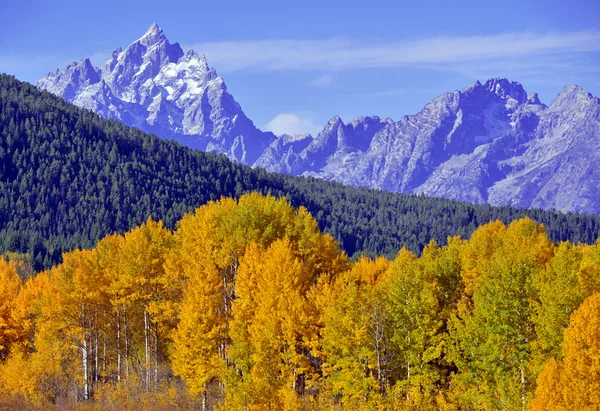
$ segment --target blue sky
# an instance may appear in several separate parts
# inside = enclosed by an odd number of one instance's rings
[[[521,82],[528,92],[538,92],[542,101],[548,104],[566,84],[577,84],[596,96],[600,96],[600,6],[598,1],[420,1],[312,1],[292,2],[270,1],[122,1],[104,0],[100,2],[28,0],[3,0],[0,30],[0,71],[13,74],[21,80],[34,81],[49,71],[88,56],[98,65],[118,46],[126,46],[142,35],[152,22],[158,23],[171,41],[205,54],[209,62],[225,80],[230,91],[250,118],[262,129],[271,128],[278,132],[316,132],[335,114],[346,122],[359,115],[379,115],[399,119],[402,115],[415,113],[436,96],[491,77],[504,77]]]

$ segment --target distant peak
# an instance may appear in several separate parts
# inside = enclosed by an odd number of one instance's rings
[[[338,115],[334,115],[327,123],[318,135],[319,136],[332,132],[332,131],[344,126],[344,124],[342,120]]]
[[[342,123],[342,119],[337,115],[335,115],[329,120],[328,125],[334,126],[340,123]]]
[[[482,85],[485,89],[501,97],[510,97],[516,99],[520,103],[524,103],[527,99],[527,94],[523,87],[520,83],[503,78],[490,78]]]
[[[79,65],[84,66],[86,66],[93,67],[93,63],[92,65],[90,58],[83,58],[79,63]]]
[[[566,104],[575,106],[580,103],[588,101],[594,101],[600,102],[600,99],[596,98],[590,93],[585,90],[579,86],[575,85],[566,85],[561,91],[553,101],[552,104],[553,105],[561,104],[560,105]]]
[[[143,45],[149,46],[160,42],[166,39],[165,35],[162,29],[155,23],[153,23],[139,40]]]
[[[511,81],[505,78],[490,78],[485,82],[484,87],[491,91],[493,91],[501,89],[508,90],[516,88],[518,89],[522,89],[522,85],[517,82]]]
[[[486,86],[498,84],[504,84],[504,85],[512,83],[507,78],[499,77],[493,77],[491,78],[490,78],[484,83],[485,85]]]
[[[144,35],[145,36],[159,34],[163,34],[163,32],[161,28],[156,23],[152,23],[152,24],[147,30]]]
[[[75,61],[71,62],[66,68],[65,70],[78,69],[94,69],[94,67],[89,58],[85,58],[77,62]]]
[[[577,85],[567,85],[561,90],[560,94],[566,93],[567,94],[574,94],[584,93],[588,94],[586,91],[579,86]]]
[[[183,51],[178,43],[171,44],[160,27],[154,22],[146,31],[143,36],[128,46],[125,51],[128,60],[131,56],[135,56],[134,60],[139,60],[140,58],[147,59],[144,55],[148,53],[153,57],[149,58],[153,62],[160,61],[159,65],[168,62],[176,62],[184,55]],[[140,49],[139,45],[143,46],[144,51]],[[142,55],[137,54],[142,52]],[[134,61],[133,64],[138,64]]]

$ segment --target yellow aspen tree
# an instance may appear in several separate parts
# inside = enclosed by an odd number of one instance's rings
[[[243,368],[239,368],[251,382],[251,391],[244,392],[243,407],[250,409],[276,409],[295,410],[300,407],[301,395],[316,371],[310,355],[310,341],[314,340],[317,330],[317,312],[305,296],[316,281],[319,273],[309,271],[293,250],[289,239],[275,241],[265,252],[252,243],[241,261],[236,288],[236,299],[233,304],[231,327],[232,331],[232,350],[236,351],[235,360],[239,360]]]
[[[528,411],[545,411],[549,410],[558,411],[568,411],[569,409],[565,403],[563,395],[564,391],[564,387],[561,378],[563,371],[562,363],[551,357],[544,366],[542,372],[537,376],[535,395],[528,407]]]
[[[115,381],[120,383],[123,372],[124,344],[120,307],[115,300],[115,288],[113,284],[119,274],[119,255],[124,238],[116,233],[105,237],[99,241],[94,250],[96,277],[97,283],[102,290],[102,301],[104,308],[100,313],[98,334],[101,339],[101,356],[100,375],[107,381],[109,376],[113,376]]]
[[[464,345],[476,340],[480,342],[484,341],[481,330],[473,324],[473,295],[477,286],[481,283],[480,279],[484,274],[487,266],[497,250],[501,245],[507,228],[501,221],[497,220],[478,227],[460,249],[459,256],[460,273],[462,290],[455,309],[450,311],[448,320],[449,338],[447,344],[448,359],[460,371],[452,376],[450,394],[457,402],[466,401],[463,406],[467,407],[479,402],[480,393],[486,391],[488,387],[482,379],[481,373],[472,373],[468,371],[471,364],[469,353],[470,349]],[[484,397],[490,395],[483,394]]]
[[[14,321],[14,317],[12,313],[17,298],[22,289],[22,283],[21,279],[18,275],[16,268],[12,263],[0,257],[0,362],[9,354],[11,345],[19,339],[19,326]]]
[[[600,292],[600,238],[595,245],[589,246],[580,246],[582,250],[583,256],[577,275],[579,286],[585,298],[586,297],[590,296],[595,292]]]
[[[583,410],[600,410],[600,293],[596,293],[588,297],[572,315],[569,327],[565,331],[564,336],[563,359],[564,366],[563,381],[564,389],[563,394],[565,401],[572,409]]]
[[[260,248],[266,248],[277,239],[289,238],[292,249],[309,269],[328,276],[345,269],[348,260],[330,236],[321,234],[315,221],[305,209],[294,210],[285,200],[253,193],[241,197],[238,201],[225,198],[198,208],[193,214],[187,214],[179,223],[175,236],[178,262],[167,261],[166,266],[170,275],[183,277],[185,282],[183,299],[180,308],[180,321],[174,334],[173,367],[175,373],[183,378],[193,394],[202,395],[206,404],[208,384],[213,382],[223,384],[228,368],[232,366],[228,353],[231,342],[230,327],[232,304],[236,296],[235,286],[241,260],[249,244],[255,242]],[[182,273],[172,273],[178,269]]]
[[[114,260],[114,255],[108,256],[105,252],[107,248],[112,251],[112,247],[107,247],[108,244],[113,244],[115,236],[108,236],[97,244],[96,248],[85,253],[73,273],[71,279],[74,289],[82,303],[82,308],[87,314],[87,318],[84,322],[87,327],[88,342],[86,344],[88,349],[89,375],[92,391],[97,389],[102,376],[106,376],[108,357],[111,347],[107,347],[109,338],[113,335],[112,324],[114,311],[110,299],[110,278],[107,274],[107,265],[111,264],[108,259]]]
[[[236,204],[234,200],[224,199],[217,203],[210,203],[196,210],[195,214],[186,214],[179,223],[175,236],[177,254],[172,254],[170,258],[176,257],[178,261],[169,260],[166,264],[167,272],[174,276],[181,275],[176,270],[181,270],[185,280],[184,294],[179,313],[179,322],[174,335],[174,350],[172,356],[173,371],[185,380],[191,395],[203,395],[203,409],[207,408],[207,388],[208,384],[222,377],[224,350],[224,339],[226,331],[228,314],[225,310],[228,294],[227,276],[221,272],[229,267],[236,269],[238,262],[233,250],[219,251],[222,238],[218,237],[217,227],[227,214],[231,213]],[[228,258],[224,264],[219,256],[224,254]]]
[[[537,271],[543,270],[552,257],[553,246],[542,227],[526,217],[512,223],[500,237],[491,242],[492,254],[484,258],[475,278],[471,303],[459,308],[458,314],[452,323],[455,349],[459,354],[454,356],[458,369],[456,386],[461,386],[467,402],[464,406],[473,406],[488,409],[500,408],[511,409],[523,409],[534,388],[535,373],[530,364],[536,337],[534,318],[534,302],[538,300],[538,293],[534,281]],[[465,251],[469,252],[470,244]]]
[[[71,343],[67,336],[66,328],[64,324],[58,290],[50,272],[43,272],[33,277],[29,278],[15,302],[13,315],[28,338],[13,349],[10,355],[0,367],[0,390],[11,395],[23,395],[31,404],[40,405],[56,401],[59,397],[68,395],[69,382],[76,379],[75,371],[77,359],[72,356]]]
[[[181,284],[166,282],[164,266],[167,256],[174,243],[172,234],[159,222],[148,219],[145,223],[125,234],[118,255],[118,268],[111,284],[112,302],[123,314],[124,336],[128,345],[130,337],[138,350],[134,354],[147,390],[158,383],[159,359],[166,356],[165,337],[170,336],[174,322],[171,300],[178,295]]]
[[[391,330],[383,299],[388,276],[389,261],[383,258],[372,260],[362,257],[350,270],[338,276],[331,287],[324,289],[318,304],[322,316],[323,326],[321,343],[323,359],[322,369],[327,389],[326,394],[339,399],[344,407],[358,409],[381,399],[382,390],[386,387],[387,376],[391,368],[390,358],[394,357],[390,345]]]
[[[544,270],[536,270],[534,280],[539,292],[539,302],[535,302],[535,311],[534,316],[537,338],[535,344],[534,359],[538,370],[550,357],[561,358],[564,331],[569,324],[569,320],[571,315],[584,299],[579,283],[577,275],[583,257],[582,248],[566,242],[555,247],[554,255]]]
[[[74,376],[69,372],[71,367],[65,362],[61,351],[55,346],[56,342],[52,345],[46,345],[49,341],[39,343],[40,350],[32,353],[26,353],[19,349],[13,350],[7,359],[0,367],[0,393],[11,396],[23,396],[28,403],[37,406],[41,406],[56,402],[59,397],[65,397],[70,378]]]
[[[465,286],[461,274],[463,261],[461,254],[467,242],[458,237],[448,237],[448,244],[440,248],[433,240],[425,247],[419,259],[418,268],[421,278],[427,283],[422,292],[429,291],[436,301],[437,311],[434,324],[439,324],[437,331],[429,330],[430,335],[428,339],[431,347],[425,357],[427,371],[418,379],[412,379],[415,384],[412,389],[417,395],[412,395],[409,402],[414,407],[429,407],[437,409],[445,409],[447,401],[447,391],[451,385],[449,372],[455,368],[452,347],[452,339],[449,332],[451,322],[458,309],[461,299],[466,297]],[[420,396],[420,403],[416,401]]]
[[[441,314],[440,299],[434,278],[431,278],[422,261],[403,248],[390,266],[390,282],[386,300],[392,321],[392,341],[396,348],[398,366],[394,394],[402,396],[412,407],[422,407],[432,403],[434,399],[432,394],[434,386],[439,382],[440,376],[435,363],[442,356],[443,337],[441,330],[443,323]],[[436,244],[432,242],[424,252],[438,254],[439,250]]]
[[[459,301],[465,294],[465,285],[461,275],[464,270],[462,266],[464,262],[461,256],[465,247],[468,243],[457,236],[448,238],[448,244],[441,248],[432,240],[424,249],[421,255],[420,260],[426,275],[430,280],[437,293],[442,317],[446,322],[452,313],[456,311]]]
[[[43,298],[52,287],[49,272],[45,271],[27,279],[18,295],[13,301],[11,312],[12,322],[18,330],[19,337],[13,346],[24,353],[30,353],[34,348],[34,339],[36,331],[36,324],[41,312],[41,304]]]
[[[83,400],[88,400],[93,396],[94,384],[94,345],[98,310],[101,305],[102,285],[94,278],[96,272],[93,251],[85,250],[77,250],[63,255],[63,263],[51,270],[52,292],[53,299],[45,301],[36,336],[36,349],[38,349],[38,341],[43,341],[50,346],[54,343],[60,344],[60,350],[69,347],[66,359],[80,366],[79,373]]]
[[[502,244],[505,233],[507,228],[501,221],[497,220],[477,228],[473,233],[470,240],[466,243],[461,253],[462,264],[461,274],[463,282],[465,286],[465,297],[471,297],[475,289],[479,277],[483,274],[486,265]]]
[[[572,314],[569,325],[564,332],[563,357],[563,363],[552,358],[546,363],[543,370],[538,377],[535,397],[529,406],[529,410],[600,410],[600,345],[600,293],[594,293],[593,295],[585,299],[579,308]]]

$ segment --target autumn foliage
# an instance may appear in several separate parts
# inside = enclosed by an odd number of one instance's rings
[[[305,209],[294,210],[285,200],[252,194],[210,203],[183,217],[174,233],[152,219],[123,235],[108,235],[92,249],[66,253],[60,266],[29,276],[24,258],[12,254],[0,260],[0,405],[10,408],[161,409],[278,410],[447,410],[600,409],[600,245],[552,244],[542,226],[526,218],[507,226],[495,221],[479,228],[468,241],[454,236],[444,248],[429,242],[419,257],[402,248],[394,260],[361,258],[351,262]]]
[[[552,357],[547,363],[539,376],[535,397],[530,410],[543,410],[547,409],[568,410],[600,410],[600,293],[596,292],[585,300],[577,310],[572,315],[570,324],[564,333],[563,358],[561,362]]]

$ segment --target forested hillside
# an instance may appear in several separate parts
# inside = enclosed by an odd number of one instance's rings
[[[317,219],[320,229],[332,235],[350,256],[361,254],[393,256],[403,246],[418,254],[431,238],[443,245],[451,235],[469,236],[477,226],[499,218],[506,223],[527,215],[545,226],[551,240],[591,243],[600,235],[600,218],[595,216],[480,206],[446,200],[389,193],[375,190],[348,187],[335,183],[270,173],[229,161],[224,157],[188,149],[73,106],[55,96],[3,74],[0,78],[0,252],[28,253],[37,269],[59,262],[63,252],[80,247],[89,248],[107,234],[123,233],[151,217],[162,222],[171,230],[185,212],[222,196],[235,197],[253,191],[288,198],[293,206],[303,206]]]
[[[553,244],[542,227],[526,217],[507,226],[496,220],[477,229],[469,241],[453,236],[444,248],[430,241],[419,257],[404,248],[391,260],[361,258],[352,263],[329,235],[321,233],[315,220],[305,209],[294,210],[285,200],[252,194],[210,203],[184,216],[174,233],[152,219],[124,234],[105,237],[93,249],[66,253],[63,263],[23,281],[20,274],[23,262],[0,260],[0,404],[10,409],[147,409],[292,410],[579,410],[599,410],[600,356],[600,245]]]

